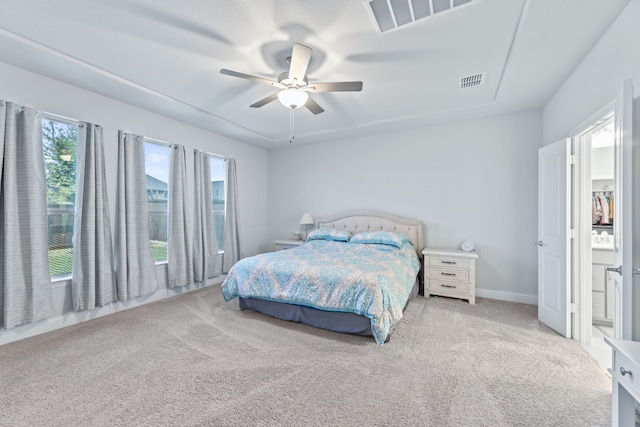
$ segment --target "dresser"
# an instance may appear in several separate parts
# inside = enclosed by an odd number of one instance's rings
[[[275,240],[274,243],[276,252],[277,251],[284,250],[299,246],[305,242],[302,240]]]
[[[445,249],[427,248],[422,251],[424,258],[424,294],[426,298],[432,295],[438,295],[468,300],[470,304],[475,304],[475,266],[478,256],[475,251],[466,251],[451,249]]]
[[[635,426],[635,412],[636,402],[640,402],[640,342],[629,341],[604,337],[604,341],[612,347],[612,367],[609,371],[612,378],[612,426]]]

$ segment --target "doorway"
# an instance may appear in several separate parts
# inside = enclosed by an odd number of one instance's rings
[[[572,258],[574,283],[573,288],[574,298],[581,306],[581,319],[574,318],[572,324],[580,330],[573,330],[573,336],[579,340],[604,369],[611,366],[610,348],[604,341],[605,337],[614,338],[614,285],[612,273],[606,270],[613,265],[613,254],[614,224],[616,215],[615,176],[614,170],[615,120],[613,106],[609,106],[590,119],[574,136],[573,141],[576,160],[573,181],[574,207],[573,222],[578,239],[573,239]]]
[[[613,267],[608,267],[606,272],[612,272],[613,296],[609,298],[609,317],[613,318],[613,332],[616,339],[640,341],[640,292],[633,292],[633,278],[640,275],[640,243],[640,215],[632,215],[640,210],[640,195],[633,197],[638,188],[631,185],[640,172],[640,148],[633,135],[634,108],[632,79],[623,81],[615,101],[571,133],[571,138],[543,146],[538,153],[538,241],[534,242],[538,247],[538,319],[564,336],[578,340],[581,344],[591,344],[593,332],[593,240],[607,243],[608,236],[613,244]],[[592,142],[596,136],[596,131],[605,127],[612,118],[614,126],[614,169],[612,194],[614,199],[613,234],[604,235],[598,230],[593,234],[593,210],[586,208],[592,204],[594,191],[605,191],[601,188],[594,188],[594,180],[591,173]],[[606,281],[600,298],[605,298],[605,321],[607,316]],[[634,314],[634,306],[639,308]]]
[[[615,130],[613,107],[609,106],[592,118],[574,137],[574,151],[578,156],[574,179],[574,194],[579,195],[574,201],[574,222],[579,239],[575,239],[573,251],[574,257],[574,302],[579,300],[586,317],[591,320],[588,325],[583,325],[582,331],[576,331],[582,344],[600,343],[605,336],[611,337],[615,336],[614,325],[614,290],[612,273],[606,270],[613,265],[613,248],[616,207],[614,163]]]

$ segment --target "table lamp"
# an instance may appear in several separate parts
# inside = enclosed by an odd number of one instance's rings
[[[300,220],[300,224],[305,226],[305,241],[308,234],[307,228],[308,230],[308,225],[312,225],[314,224],[314,220],[312,216],[308,213],[304,213],[301,218]]]

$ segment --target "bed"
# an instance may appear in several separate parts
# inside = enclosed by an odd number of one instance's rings
[[[238,298],[241,310],[252,310],[281,319],[294,321],[320,328],[350,334],[373,336],[378,344],[387,342],[410,300],[418,294],[421,251],[423,247],[424,226],[421,221],[379,212],[355,211],[317,220],[305,243],[295,248],[258,255],[241,260],[232,267],[222,285],[223,298],[228,301]]]

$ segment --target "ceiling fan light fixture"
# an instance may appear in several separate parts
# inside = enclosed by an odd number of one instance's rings
[[[277,96],[282,105],[288,108],[296,109],[305,105],[309,96],[307,92],[294,88],[288,88],[278,92]]]

